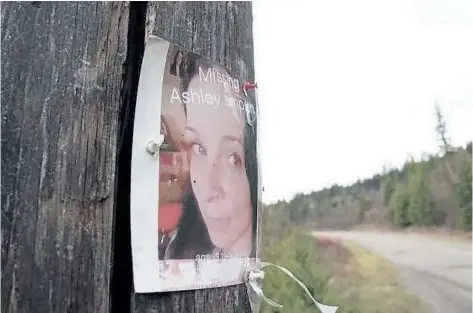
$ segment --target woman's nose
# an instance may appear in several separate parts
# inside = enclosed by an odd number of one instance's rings
[[[224,195],[224,190],[222,184],[222,174],[223,174],[218,164],[214,163],[210,165],[209,172],[209,182],[210,190],[209,201],[213,201],[213,200],[222,198]]]

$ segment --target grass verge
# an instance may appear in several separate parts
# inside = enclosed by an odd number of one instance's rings
[[[397,269],[388,261],[353,243],[345,243],[343,244],[349,252],[351,256],[345,264],[344,273],[333,273],[332,280],[329,287],[341,303],[342,311],[351,312],[376,313],[380,312],[387,313],[395,313],[426,312],[425,306],[416,296],[409,294],[400,279]],[[342,293],[336,294],[339,289]],[[341,243],[335,243],[337,246]]]
[[[316,299],[325,304],[339,306],[338,313],[393,313],[424,312],[424,308],[421,302],[414,296],[407,293],[399,279],[396,269],[387,261],[352,243],[342,244],[327,238],[314,238],[295,229],[284,229],[284,236],[266,246],[263,251],[263,259],[284,266],[294,273],[300,280],[304,282]],[[297,313],[318,312],[309,298],[295,282],[277,270],[269,268],[264,283],[264,292],[270,298],[283,305],[283,309],[278,310],[266,305],[262,305],[262,313],[285,312]]]

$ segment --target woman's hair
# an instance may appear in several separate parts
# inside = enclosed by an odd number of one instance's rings
[[[207,227],[202,216],[192,188],[189,175],[189,180],[184,192],[183,201],[183,214],[179,222],[175,238],[171,243],[169,249],[169,259],[193,259],[198,255],[203,255],[210,254],[215,247],[212,242],[208,233]],[[257,136],[257,127],[255,117],[249,124],[247,114],[243,114],[245,118],[244,151],[245,155],[245,166],[250,188],[250,197],[252,209],[252,248],[250,256],[255,258],[256,254],[258,190]],[[186,72],[181,83],[181,91],[187,91],[190,83],[195,76],[199,74],[199,67],[206,72],[209,68],[217,68],[221,71],[228,72],[225,68],[211,64],[206,58],[194,56],[189,61]],[[256,114],[256,107],[252,113]],[[240,91],[240,97],[244,94]]]
[[[180,50],[179,50],[175,53],[173,61],[170,67],[170,73],[173,75],[177,75],[177,70],[176,68],[177,64],[177,60],[179,53],[181,56],[181,62],[179,65],[179,73],[181,77],[184,73],[184,55],[182,51]]]

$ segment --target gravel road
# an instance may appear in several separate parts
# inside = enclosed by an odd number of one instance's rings
[[[472,313],[472,243],[463,242],[411,233],[406,234],[373,232],[348,231],[344,232],[332,231],[312,232],[316,236],[327,236],[345,241],[352,241],[389,260],[397,267],[405,280],[408,290],[416,294],[430,305],[430,313]]]

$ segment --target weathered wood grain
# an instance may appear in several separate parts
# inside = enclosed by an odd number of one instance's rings
[[[109,311],[113,214],[115,194],[118,121],[126,51],[129,3],[123,2],[2,2],[1,15],[1,76],[2,131],[1,198],[2,225],[1,290],[1,312],[96,313]]]
[[[113,225],[116,202],[124,201],[119,210],[126,209],[128,197],[115,194],[120,190],[126,191],[130,157],[126,147],[130,142],[134,95],[140,58],[139,36],[144,17],[143,5],[136,9],[134,19],[129,20],[129,5],[125,3],[89,3],[11,2],[2,4],[1,14],[2,44],[2,171],[1,175],[2,237],[2,312],[110,312],[111,288],[117,298],[124,298],[131,287],[129,247],[121,248],[116,238],[122,238],[124,247],[129,244],[126,214],[117,214],[117,223]],[[148,3],[147,31],[170,40],[186,48],[209,57],[248,79],[253,79],[253,56],[251,3],[209,2]],[[160,294],[132,296],[131,311],[137,312],[250,312],[245,286]],[[115,278],[110,289],[113,231],[121,233],[115,237],[114,272]],[[115,300],[115,311],[127,312],[131,308],[118,305],[130,302]],[[136,33],[128,34],[128,24],[136,28]],[[137,47],[127,51],[127,42]],[[117,186],[117,176],[122,177],[122,185]],[[127,52],[130,58],[124,67]],[[123,269],[124,278],[118,278]]]
[[[206,56],[230,69],[245,79],[254,80],[254,72],[252,21],[252,11],[251,2],[150,2],[148,6],[147,19],[147,35],[157,35],[192,51]],[[147,313],[158,312],[162,313],[181,312],[200,312],[204,313],[215,312],[223,313],[230,312],[238,312],[242,313],[251,312],[245,285],[191,291],[144,295],[135,294],[132,299],[132,312],[137,313]]]

